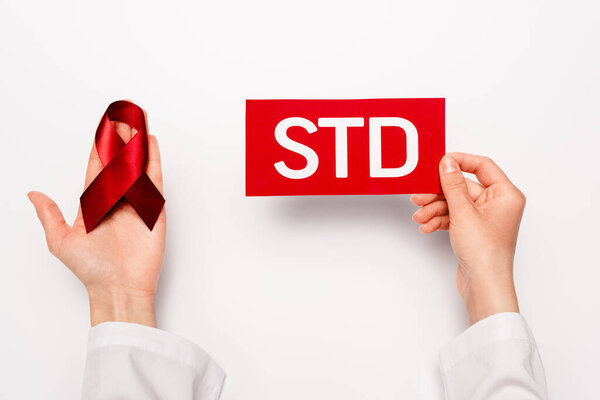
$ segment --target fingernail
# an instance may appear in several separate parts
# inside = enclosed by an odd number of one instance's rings
[[[448,157],[448,156],[443,158],[442,163],[442,168],[445,174],[446,173],[451,173],[455,172],[458,168],[458,164],[452,157]]]

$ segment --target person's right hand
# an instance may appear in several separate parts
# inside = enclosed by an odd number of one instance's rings
[[[420,208],[413,217],[414,221],[420,224],[420,232],[429,233],[439,230],[449,230],[451,244],[458,261],[457,280],[457,288],[465,302],[471,324],[491,315],[501,312],[519,312],[513,277],[513,261],[519,227],[525,204],[525,197],[518,188],[514,186],[500,168],[490,158],[462,153],[449,153],[440,161],[439,172],[444,195],[428,194],[416,194],[411,197],[411,201]],[[464,177],[462,171],[475,174],[479,183]]]

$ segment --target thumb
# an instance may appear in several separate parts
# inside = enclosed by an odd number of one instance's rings
[[[34,206],[38,217],[42,224],[46,237],[47,244],[50,252],[56,256],[59,251],[62,240],[69,232],[71,228],[65,221],[63,216],[60,210],[54,201],[41,192],[33,191],[28,193],[28,197]]]
[[[453,157],[445,155],[440,162],[439,170],[442,189],[448,205],[449,211],[451,214],[457,211],[473,205],[473,202],[469,194],[466,181],[464,177],[457,161]]]

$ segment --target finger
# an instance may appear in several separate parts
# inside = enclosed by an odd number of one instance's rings
[[[163,180],[162,173],[160,152],[157,140],[154,135],[148,135],[149,147],[149,152],[147,168],[146,172],[148,176],[160,192],[162,195],[163,191]]]
[[[449,212],[453,213],[474,205],[467,188],[467,183],[457,162],[453,157],[447,155],[442,158],[439,167],[440,179],[443,192],[449,207]]]
[[[501,169],[488,157],[475,155],[464,153],[449,153],[448,155],[455,159],[459,165],[462,171],[475,174],[478,180],[486,187],[496,183],[510,183],[510,181]]]
[[[410,200],[414,205],[419,206],[423,206],[432,202],[439,200],[443,200],[445,199],[443,195],[444,194],[415,194],[411,196]]]
[[[131,138],[132,138],[134,131],[131,126],[123,122],[117,121],[111,121],[111,124],[117,133],[125,143],[128,143]]]
[[[59,251],[62,240],[70,231],[70,226],[66,223],[60,210],[54,201],[42,193],[36,191],[28,192],[28,197],[33,204],[36,210],[36,212],[45,232],[48,248],[52,254],[57,255]]]
[[[436,201],[445,200],[444,194],[415,194],[411,196],[410,200],[414,205],[419,206],[425,206]],[[469,178],[465,178],[470,196],[473,201],[477,200],[481,195],[485,189],[480,183],[476,182]]]
[[[426,223],[432,219],[437,216],[442,216],[448,214],[448,203],[444,200],[438,200],[419,209],[413,216],[413,220],[417,223],[422,224]]]
[[[485,191],[485,189],[480,183],[476,182],[469,178],[465,178],[468,190],[472,200],[474,201],[478,199],[481,194]]]
[[[445,200],[444,194],[413,194],[410,198],[410,200],[414,205],[419,206],[424,206],[438,200]],[[469,178],[464,178],[466,179],[467,187],[473,201],[477,199],[485,189],[480,183],[476,182]]]
[[[438,216],[432,219],[424,224],[420,225],[419,231],[426,234],[431,233],[437,230],[448,230],[450,221],[449,216],[445,215],[446,216]]]

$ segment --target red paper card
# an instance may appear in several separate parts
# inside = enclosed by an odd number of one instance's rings
[[[302,195],[333,195],[435,193],[441,193],[438,172],[438,163],[445,153],[445,99],[363,99],[359,100],[246,100],[246,196]]]

